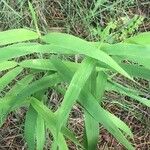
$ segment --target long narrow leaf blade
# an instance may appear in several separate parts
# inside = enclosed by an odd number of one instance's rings
[[[16,76],[20,73],[22,72],[20,71],[24,70],[20,67],[17,67],[8,72],[0,78],[0,91],[2,91],[4,87],[5,87],[14,79],[15,79]]]
[[[39,115],[37,116],[36,129],[36,143],[37,147],[36,145],[37,149],[38,150],[43,150],[46,139],[45,130],[45,126],[44,119]]]
[[[4,122],[6,118],[8,113],[12,111],[10,108],[11,107],[10,105],[10,101],[11,101],[13,96],[15,96],[27,86],[28,86],[28,84],[32,81],[33,77],[34,76],[30,75],[27,76],[21,80],[17,82],[15,86],[13,87],[12,88],[5,96],[1,101],[0,99],[0,119],[1,117],[0,122],[0,128]]]
[[[150,44],[150,32],[144,32],[142,33],[141,33],[137,35],[132,37],[125,40],[124,42],[131,43],[132,43],[136,44],[134,43],[144,45]]]
[[[0,61],[0,71],[6,70],[12,68],[16,67],[17,65],[18,64],[14,61]]]
[[[79,95],[86,82],[90,75],[93,70],[94,66],[95,68],[95,62],[96,64],[95,60],[88,58],[86,59],[85,59],[82,63],[81,67],[77,71],[73,77],[71,82],[65,95],[62,103],[60,108],[58,109],[57,114],[58,114],[59,126],[61,127],[66,120],[70,112],[73,105],[78,98]],[[54,60],[53,62],[56,67],[57,65]]]
[[[120,94],[121,93],[129,96],[135,100],[149,107],[150,107],[150,100],[149,100],[145,98],[143,98],[139,96],[133,92],[132,93],[132,89],[125,87],[124,87],[121,85],[114,82],[112,83],[113,82],[109,82],[108,81],[106,90],[110,91],[111,90],[118,92],[118,90]],[[139,93],[138,90],[137,93]]]
[[[24,102],[22,101],[24,100],[29,96],[30,96],[35,93],[44,89],[48,89],[47,88],[55,85],[56,84],[60,83],[61,81],[61,80],[57,74],[54,74],[47,76],[40,79],[34,82],[24,89],[15,97],[11,100],[11,106],[13,103],[14,107],[17,105],[19,105]]]
[[[38,34],[30,30],[24,29],[13,29],[9,30],[0,32],[0,46],[8,44],[10,44],[18,42],[26,41],[31,40],[38,39],[39,35],[38,37]]]
[[[31,104],[27,112],[25,122],[25,127],[24,131],[26,142],[27,140],[28,149],[31,150],[35,150],[35,137],[36,129],[37,117],[37,113],[32,106]]]
[[[28,54],[37,53],[48,53],[65,54],[77,54],[77,52],[75,52],[71,51],[66,48],[61,48],[58,46],[50,44],[46,44],[44,45],[36,43],[18,43],[20,44],[15,44],[8,46],[7,46],[0,48],[0,61],[18,57],[23,56]]]
[[[34,108],[44,120],[46,123],[51,132],[54,133],[54,137],[55,135],[57,126],[56,125],[57,120],[56,119],[56,115],[41,102],[36,99],[37,98],[32,98],[32,99],[31,103]],[[80,146],[81,148],[82,146],[78,141],[74,134],[67,128],[63,126],[61,130],[62,133],[68,138],[76,144]]]

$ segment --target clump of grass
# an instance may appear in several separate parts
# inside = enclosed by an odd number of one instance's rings
[[[25,121],[25,137],[29,149],[43,149],[45,141],[46,128],[47,130],[48,128],[53,137],[53,141],[51,147],[53,149],[68,149],[65,138],[66,137],[75,143],[79,147],[87,149],[96,149],[99,136],[99,123],[103,125],[120,143],[128,149],[135,149],[128,140],[127,135],[131,138],[133,138],[132,132],[126,124],[118,118],[103,108],[103,98],[104,91],[115,91],[127,95],[142,104],[150,107],[149,99],[145,98],[142,98],[141,95],[145,96],[145,93],[129,86],[125,86],[118,83],[110,76],[110,71],[116,74],[120,73],[136,84],[139,84],[132,77],[140,77],[149,80],[149,64],[148,66],[149,55],[145,55],[149,48],[149,32],[143,33],[125,40],[124,43],[109,44],[102,41],[100,42],[89,42],[68,34],[52,32],[42,36],[32,31],[25,29],[14,29],[2,32],[1,33],[0,46],[2,46],[0,52],[1,71],[10,69],[7,73],[2,76],[0,80],[1,84],[1,91],[19,74],[23,71],[23,69],[29,68],[30,72],[14,85],[11,90],[7,92],[5,96],[1,98],[0,104],[1,120],[1,125],[3,124],[7,116],[10,112],[23,106],[28,108]],[[85,133],[85,139],[84,144],[78,142],[73,132],[68,129],[66,124],[73,106],[77,102],[82,108],[84,113]],[[76,63],[60,59],[55,56],[48,59],[41,58],[21,61],[19,63],[10,59],[33,53],[51,53],[67,55],[83,55],[83,61],[80,63]],[[45,105],[45,93],[47,88],[56,89],[58,93],[61,93],[64,97],[58,109],[54,112]],[[39,72],[43,72],[43,77],[33,81],[34,76]],[[123,63],[123,59],[132,60],[140,65]],[[43,44],[35,42],[25,42],[23,41],[34,40],[39,39]],[[60,83],[68,83],[67,91],[62,85],[60,89]]]

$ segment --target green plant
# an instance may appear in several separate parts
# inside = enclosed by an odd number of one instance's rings
[[[99,37],[96,39],[100,39],[101,42],[114,43],[119,42],[117,41],[122,41],[129,37],[129,35],[133,35],[134,32],[139,29],[140,25],[143,23],[144,17],[136,15],[134,17],[130,19],[129,17],[122,17],[121,20],[123,21],[120,21],[120,17],[117,21],[115,19],[115,22],[109,22],[107,26],[103,29],[98,25],[97,28],[91,28],[91,31],[95,37]]]
[[[72,141],[81,149],[96,149],[96,146],[99,134],[99,124],[101,124],[123,145],[130,150],[134,148],[127,138],[133,138],[133,134],[127,125],[118,118],[103,108],[102,104],[104,91],[115,91],[124,94],[149,107],[150,107],[150,102],[148,99],[140,97],[139,95],[145,95],[141,91],[128,87],[122,85],[113,80],[109,73],[111,71],[116,74],[120,73],[137,84],[138,84],[132,77],[139,77],[150,81],[150,69],[149,65],[150,43],[149,44],[150,32],[142,33],[134,37],[127,39],[123,42],[115,44],[110,44],[98,42],[89,42],[71,35],[62,33],[50,33],[42,36],[30,30],[24,29],[15,29],[11,30],[0,32],[0,71],[8,70],[0,79],[0,91],[3,91],[5,87],[21,73],[28,68],[28,73],[13,86],[10,91],[6,92],[0,99],[0,125],[2,126],[8,114],[13,111],[23,106],[28,108],[25,121],[25,138],[30,150],[38,149],[39,150],[43,149],[45,141],[45,136],[46,128],[53,135],[53,141],[51,147],[54,150],[58,148],[63,150],[68,149],[65,138],[66,138]],[[67,119],[72,108],[75,103],[79,103],[84,111],[85,133],[85,139],[84,144],[79,143],[73,132],[68,129],[67,124]],[[64,55],[72,55],[79,54],[83,56],[83,60],[81,63],[77,63],[60,59],[56,56],[48,59],[41,58],[37,59],[24,60],[17,63],[14,58],[34,53],[41,53],[41,55],[45,53]],[[51,88],[64,95],[63,100],[57,111],[53,112],[47,107],[44,99],[47,88]],[[34,76],[42,71],[44,75],[42,77],[35,80]],[[60,87],[60,83],[64,82],[69,84],[67,89]],[[129,60],[136,63],[123,63],[123,60]],[[32,42],[30,41],[38,39],[39,42]]]

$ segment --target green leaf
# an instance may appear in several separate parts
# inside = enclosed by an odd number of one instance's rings
[[[39,35],[38,37],[38,34],[30,30],[24,29],[13,29],[9,30],[0,32],[0,46],[8,44],[10,44],[18,42],[26,41],[31,40],[38,39]]]
[[[35,98],[33,97],[32,96],[31,104],[33,107],[44,120],[46,123],[48,127],[52,133],[53,134],[55,135],[56,133],[56,120],[57,122],[56,117],[56,115],[49,109],[41,102]]]
[[[97,79],[96,84],[96,98],[99,99],[100,103],[101,104],[103,100],[102,99],[105,91],[107,80],[107,76],[102,70],[98,72],[97,78],[96,81]]]
[[[25,140],[27,141],[28,149],[31,150],[35,150],[35,137],[36,129],[37,117],[37,113],[31,105],[30,105],[26,115],[25,124],[24,135],[25,133]]]
[[[87,145],[88,145],[87,149],[91,150],[91,149],[95,150],[97,146],[97,144],[99,137],[99,123],[96,121],[95,120],[87,111],[83,112],[85,113],[85,124],[87,139]],[[102,71],[99,71],[97,76],[96,71],[95,73],[91,75],[91,91],[95,97],[96,97],[98,102],[100,101],[100,105],[102,101],[102,97],[104,93],[106,84],[107,82],[107,78],[106,74]],[[95,80],[96,82],[96,83],[94,82]],[[96,91],[93,91],[94,90]]]
[[[19,64],[21,67],[34,69],[45,70],[51,70],[56,71],[55,67],[53,65],[49,59],[30,59],[32,60],[27,60],[23,61],[20,63]]]
[[[99,123],[96,121],[95,120],[87,111],[84,111],[85,117],[84,115],[85,128],[85,132],[86,140],[85,138],[86,142],[85,140],[86,148],[88,150],[92,150],[90,149],[96,150],[97,145],[99,137]],[[96,97],[97,93],[95,92],[98,92],[94,89],[96,89],[96,80],[95,80],[97,76],[97,74],[95,70],[95,68],[88,82],[89,86],[89,89],[94,96]],[[88,88],[88,85],[87,86]]]
[[[132,76],[134,77],[138,77],[148,80],[150,80],[150,70],[141,66],[129,64],[120,64],[124,69],[125,70]]]
[[[49,128],[52,133],[55,138],[56,136],[57,125],[56,127],[57,121],[56,114],[55,114],[49,109],[41,102],[36,99],[37,98],[32,97],[32,99],[31,103],[34,108],[38,113],[44,120],[46,123],[48,128]],[[80,143],[78,141],[75,136],[70,130],[63,126],[61,129],[61,132],[68,138],[76,144],[82,147]]]
[[[99,136],[99,122],[95,121],[95,119],[86,111],[84,111],[85,116],[84,118],[85,124],[86,138],[87,142],[86,140],[87,143],[86,148],[88,150],[92,150],[90,149],[95,150],[96,150],[98,140]]]
[[[0,99],[0,128],[4,123],[8,114],[9,108],[8,102],[7,104],[6,101],[2,99]]]
[[[31,60],[26,60],[19,63],[20,66],[24,68],[28,68],[42,70],[48,70],[57,71],[55,67],[51,61],[51,59],[29,59]],[[66,66],[74,72],[75,72],[80,65],[79,63],[76,63],[68,61],[63,61]]]
[[[17,43],[19,44],[15,44],[8,46],[7,46],[0,48],[0,61],[2,60],[6,60],[17,57],[23,56],[28,54],[37,53],[48,53],[65,54],[78,54],[75,52],[73,52],[65,48],[60,48],[60,47],[55,45],[49,44],[44,45],[36,43]]]
[[[8,72],[0,78],[0,91],[4,90],[2,89],[4,88],[14,79],[15,79],[16,76],[20,73],[22,72],[20,71],[24,70],[20,67],[17,67]]]
[[[37,147],[36,145],[37,149],[38,150],[43,150],[46,139],[45,130],[45,126],[44,119],[39,115],[37,116],[36,129],[36,141]]]
[[[12,103],[12,106],[10,106],[10,102],[11,102],[13,96],[15,96],[27,86],[28,86],[28,84],[32,81],[33,77],[32,75],[27,75],[27,76],[22,79],[23,80],[18,81],[14,87],[12,87],[12,89],[6,93],[5,97],[4,98],[0,100],[0,119],[1,117],[0,122],[0,128],[4,122],[6,118],[8,113],[12,111],[12,109],[10,109],[10,107],[14,106],[13,105]],[[15,109],[17,108],[14,108],[13,110]]]
[[[17,96],[21,91],[27,87],[28,87],[28,86],[33,79],[34,76],[31,74],[24,76],[24,78],[20,79],[22,80],[17,81],[15,85],[13,86],[12,87],[6,94],[4,98],[6,98],[10,99],[10,97],[15,96]]]
[[[150,55],[148,55],[150,52],[150,45],[143,45],[133,44],[123,43],[119,43],[117,44],[112,44],[106,45],[106,44],[101,46],[101,49],[105,51],[107,54],[115,56],[126,56],[126,60],[127,59],[129,55],[129,57],[135,56],[133,57],[146,58],[150,58]]]
[[[39,36],[40,37],[41,36],[38,26],[37,18],[33,7],[32,2],[31,4],[29,0],[28,2],[29,7],[32,17],[32,18],[34,22],[36,29],[37,33]]]
[[[135,100],[136,100],[141,103],[149,107],[150,107],[150,100],[149,100],[145,98],[143,98],[137,95],[139,93],[138,91],[136,92],[137,94],[135,94],[135,89],[133,93],[133,90],[131,88],[125,87],[117,83],[113,82],[108,82],[106,87],[108,87],[105,89],[110,91],[111,90],[127,95]]]
[[[59,75],[55,74],[53,75],[52,75],[44,77],[41,79],[34,82],[28,86],[28,82],[23,83],[25,84],[17,84],[19,85],[15,87],[11,93],[3,99],[0,102],[0,114],[1,120],[0,119],[0,124],[1,126],[3,122],[6,117],[7,114],[11,111],[22,106],[22,105],[29,104],[29,103],[31,99],[29,96],[41,90],[43,90],[49,87],[53,86],[61,81],[58,76]],[[14,94],[10,94],[13,92],[14,90]],[[17,88],[21,87],[20,88],[20,89]],[[30,82],[30,79],[29,80]]]
[[[72,79],[67,91],[66,92],[62,104],[61,102],[61,106],[58,110],[57,112],[59,123],[58,121],[58,126],[61,127],[68,117],[73,105],[78,98],[79,95],[86,82],[89,77],[95,66],[96,61],[90,58],[86,58],[82,63],[81,67],[77,70]],[[55,67],[57,66],[57,62],[55,60],[51,61],[54,63]]]
[[[141,33],[135,36],[129,38],[124,41],[124,42],[138,44],[145,45],[150,44],[150,32],[145,32]]]
[[[105,112],[110,120],[119,128],[125,133],[131,137],[132,138],[133,138],[133,134],[129,128],[125,123],[122,123],[124,122],[117,117],[111,113],[107,111],[105,111]]]
[[[12,68],[16,67],[17,65],[18,64],[14,61],[0,61],[0,71],[6,70]]]
[[[69,150],[64,137],[61,133],[59,133],[58,138],[58,144],[59,150]]]
[[[35,93],[44,89],[48,89],[46,88],[51,87],[61,82],[61,80],[58,75],[59,74],[51,74],[53,75],[46,76],[38,80],[37,80],[25,88],[15,97],[11,100],[11,106],[12,104],[15,108],[16,105],[19,105],[24,102],[22,101],[24,100],[29,96],[30,96]]]
[[[138,63],[139,65],[143,65],[145,68],[150,69],[150,61],[149,61],[149,58],[139,57],[139,56],[127,56],[127,57],[126,56],[117,57],[117,59],[119,59],[119,60],[117,60],[117,61],[121,62],[121,61],[123,61],[123,60],[128,60],[132,62]],[[116,59],[116,58],[115,59]]]
[[[63,63],[63,62],[56,60],[55,59],[55,63],[58,64],[54,66],[57,67],[58,72],[63,80],[69,82],[70,82],[71,79],[73,75],[73,72],[70,71],[69,68],[66,67]],[[92,100],[97,101],[98,104],[98,102],[88,90],[88,93],[86,88],[85,90],[85,94],[87,91],[87,96],[88,98],[88,94],[90,98],[87,99],[90,99],[91,97]],[[132,135],[130,130],[128,127],[128,132],[126,132],[127,130],[125,132],[123,128],[120,129],[122,130],[132,137]],[[125,123],[120,120],[120,121],[117,122],[122,122],[123,125],[124,123],[124,125],[121,126],[125,126],[125,125]],[[116,125],[119,127],[120,126],[115,120]],[[83,94],[81,92],[81,94],[83,98]],[[63,92],[62,94],[64,94]]]
[[[132,150],[134,149],[130,142],[126,139],[122,133],[118,128],[119,128],[125,132],[129,135],[131,134],[131,132],[127,125],[120,120],[120,122],[115,122],[112,117],[111,119],[110,117],[106,111],[100,107],[98,103],[91,94],[87,91],[82,91],[82,94],[80,96],[79,101],[82,106],[93,116],[93,118],[102,124],[103,124],[104,128],[106,128],[120,143],[124,145],[127,149]],[[127,128],[124,128],[125,127]]]
[[[64,137],[61,133],[58,133],[58,140],[54,140],[51,147],[52,150],[59,150],[57,149],[62,150],[69,150]]]
[[[80,148],[84,149],[83,145],[81,145],[76,137],[76,135],[71,131],[67,128],[66,127],[62,127],[61,132],[69,139],[75,143],[73,144],[77,144],[75,145],[82,147]]]

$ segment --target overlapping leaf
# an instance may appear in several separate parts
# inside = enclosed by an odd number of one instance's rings
[[[79,54],[83,54],[89,57],[91,57],[100,61],[103,62],[108,65],[112,68],[113,68],[120,73],[127,77],[131,79],[131,78],[128,74],[128,73],[123,70],[111,57],[104,52],[93,46],[88,42],[82,39],[75,37],[71,35],[60,33],[50,33],[42,37],[42,40],[47,43],[53,44],[63,49],[65,48],[69,50],[74,52],[78,52]]]
[[[80,93],[86,82],[94,68],[96,63],[96,61],[92,59],[88,58],[86,58],[82,63],[81,67],[77,70],[70,83],[68,89],[65,94],[63,101],[60,108],[59,108],[57,112],[58,116],[59,125],[58,128],[61,127],[68,117],[72,107],[76,100],[77,100]],[[57,64],[55,60],[52,60],[56,68],[57,66]],[[77,83],[79,84],[76,84]]]
[[[45,121],[47,125],[47,126],[53,134],[53,135],[55,139],[57,127],[56,124],[57,124],[56,115],[41,102],[34,98],[33,97],[31,103],[34,108]],[[70,130],[63,126],[61,129],[61,131],[65,136],[71,140],[76,144],[82,147],[80,143],[78,141],[75,136]]]
[[[3,97],[0,101],[0,116],[1,120],[0,121],[0,127],[4,122],[8,113],[12,111],[12,109],[10,108],[13,107],[13,103],[12,102],[12,106],[10,104],[11,100],[12,101],[13,97],[17,95],[21,91],[28,86],[28,84],[32,81],[33,77],[32,75],[27,75],[27,76],[22,79],[23,80],[18,81],[14,87],[12,87],[12,89],[4,96],[6,97]]]
[[[124,123],[118,118],[114,116],[100,107],[98,102],[95,99],[91,93],[85,89],[84,91],[82,88],[82,91],[79,97],[79,101],[82,106],[87,110],[96,121],[102,123],[107,130],[112,134],[113,134],[118,141],[122,143],[125,147],[129,149],[133,149],[132,145],[128,142],[124,136],[118,128],[119,128],[124,131],[124,132],[132,137],[132,134],[130,130],[126,124]],[[59,63],[56,64],[55,67],[57,66],[57,68],[60,73],[60,74],[65,81],[70,81],[70,77],[72,76],[72,73],[66,70],[63,70],[62,65],[63,67],[62,62],[60,66],[58,65]],[[65,66],[64,69],[66,68]],[[66,73],[67,71],[67,75]]]

